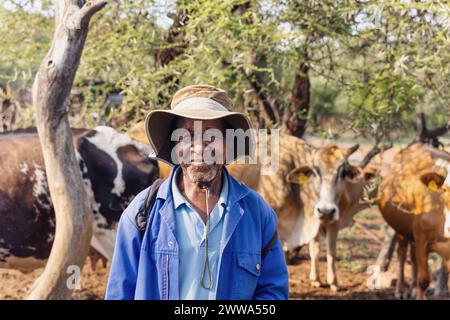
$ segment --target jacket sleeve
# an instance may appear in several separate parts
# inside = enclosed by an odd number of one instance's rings
[[[107,285],[105,297],[106,300],[133,300],[135,295],[136,282],[141,244],[141,236],[134,222],[130,217],[135,206],[130,205],[124,212],[121,217],[119,222],[116,242]]]
[[[261,272],[254,297],[255,300],[283,300],[288,299],[289,295],[288,274],[285,257],[279,237],[274,245],[261,263]],[[263,230],[263,245],[265,246],[272,239],[273,235],[277,228],[277,217],[274,211],[266,204],[268,212]]]

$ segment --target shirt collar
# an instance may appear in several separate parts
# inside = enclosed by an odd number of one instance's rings
[[[179,189],[176,182],[176,178],[178,174],[181,170],[181,166],[177,166],[172,176],[171,186],[175,209],[184,204],[189,206],[189,204]],[[218,203],[225,208],[228,196],[228,174],[226,170],[222,170],[222,185],[221,192],[219,196]]]

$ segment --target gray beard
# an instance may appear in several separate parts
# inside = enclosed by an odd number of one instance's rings
[[[188,167],[186,171],[187,171],[185,176],[192,182],[198,185],[203,188],[206,188],[210,186],[210,185],[220,172],[216,167],[211,171],[207,173],[202,173],[196,174],[192,172],[191,168]]]

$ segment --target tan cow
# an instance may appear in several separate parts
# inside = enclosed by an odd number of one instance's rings
[[[371,179],[376,175],[377,169],[350,164],[348,157],[357,149],[358,145],[345,149],[331,144],[326,146],[312,150],[312,154],[310,162],[295,168],[287,174],[287,181],[296,187],[298,207],[301,211],[296,230],[300,245],[308,243],[311,260],[310,280],[312,285],[317,287],[322,285],[317,270],[320,246],[320,237],[324,236],[326,240],[327,256],[327,283],[334,292],[339,289],[336,274],[335,264],[336,258],[336,243],[339,230],[352,224],[354,215],[369,206],[368,201],[363,201],[365,190],[370,190]],[[372,187],[372,191],[367,194],[372,198],[377,188]]]
[[[406,284],[404,278],[404,264],[406,259],[408,244],[411,244],[411,253],[413,264],[413,274],[412,289],[417,285],[416,299],[426,298],[424,294],[429,285],[430,278],[427,258],[430,252],[436,252],[446,261],[447,273],[450,267],[450,177],[450,153],[430,148],[422,144],[415,144],[407,148],[403,149],[394,157],[390,170],[382,179],[379,186],[379,207],[383,216],[388,223],[396,232],[398,240],[398,248],[399,272],[396,290],[396,297],[403,298],[407,297]],[[446,164],[442,166],[437,159]]]
[[[328,145],[324,147],[316,148],[307,145],[303,140],[287,135],[282,135],[280,139],[279,160],[280,164],[278,169],[273,175],[264,175],[258,174],[257,166],[229,166],[230,172],[236,177],[258,191],[279,216],[279,233],[286,252],[309,243],[310,247],[311,265],[310,279],[313,286],[321,286],[317,268],[319,256],[319,236],[325,236],[327,241],[327,281],[332,290],[338,290],[335,267],[336,255],[336,243],[338,231],[352,223],[354,214],[368,207],[368,202],[361,201],[363,197],[365,188],[376,174],[376,170],[371,167],[366,168],[350,164],[348,158],[358,147],[357,145],[347,149],[340,148],[335,145]],[[372,196],[377,188],[373,188],[369,195]]]
[[[237,179],[258,192],[273,209],[277,213],[278,219],[278,232],[285,251],[290,251],[306,243],[303,238],[308,239],[308,235],[304,234],[303,224],[298,222],[301,216],[301,201],[298,196],[299,192],[298,185],[287,183],[286,178],[288,173],[297,167],[305,165],[309,160],[311,153],[312,147],[308,145],[301,139],[289,135],[281,134],[280,138],[278,151],[275,147],[271,152],[277,152],[278,163],[278,167],[276,171],[268,174],[262,174],[262,168],[260,164],[250,165],[229,164],[227,167],[230,173]]]

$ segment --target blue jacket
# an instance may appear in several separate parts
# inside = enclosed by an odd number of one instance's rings
[[[288,299],[288,273],[282,248],[279,238],[262,262],[261,253],[263,248],[271,239],[277,227],[277,216],[259,194],[239,182],[228,173],[229,192],[221,242],[221,251],[222,257],[216,298],[220,300],[237,299]],[[142,238],[135,224],[135,216],[144,204],[148,188],[137,195],[123,213],[119,223],[115,249],[106,291],[106,299],[179,299],[178,276],[178,247],[175,230],[174,208],[170,185],[174,169],[171,177],[162,183],[157,193],[157,197],[149,218],[146,232]]]

